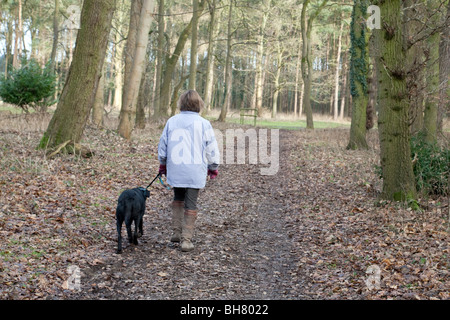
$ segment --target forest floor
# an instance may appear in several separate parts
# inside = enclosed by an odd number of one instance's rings
[[[345,149],[349,133],[349,129],[327,129],[287,131],[280,130],[280,168],[275,176],[260,175],[261,165],[224,164],[220,166],[218,179],[208,181],[199,198],[199,209],[193,252],[182,253],[178,244],[170,244],[172,192],[157,183],[152,185],[144,219],[144,234],[137,247],[124,240],[124,253],[116,255],[117,239],[115,223],[115,208],[118,196],[124,189],[147,185],[158,171],[157,146],[163,123],[135,132],[132,142],[123,141],[113,130],[87,128],[84,142],[96,152],[90,160],[67,155],[46,159],[44,152],[35,150],[49,119],[26,119],[22,116],[11,123],[0,123],[0,299],[282,299],[300,300],[321,299],[450,299],[449,250],[449,210],[447,198],[429,198],[419,200],[427,209],[413,211],[402,204],[376,200],[382,185],[373,168],[379,163],[377,133],[372,131],[368,133],[369,151],[349,151]],[[367,273],[372,267],[379,271],[380,282],[372,285],[367,281],[377,276]],[[223,130],[239,125],[213,123],[213,127]],[[71,282],[74,270],[80,270],[80,282]]]

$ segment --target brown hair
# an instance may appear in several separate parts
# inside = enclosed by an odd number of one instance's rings
[[[199,113],[203,107],[204,103],[202,99],[198,93],[194,90],[188,90],[180,96],[178,103],[178,105],[180,109],[180,111],[191,111]]]

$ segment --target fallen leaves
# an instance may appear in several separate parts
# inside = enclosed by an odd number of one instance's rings
[[[247,299],[449,299],[449,243],[447,214],[441,208],[442,199],[430,200],[429,209],[419,212],[408,210],[397,203],[377,202],[376,196],[381,184],[373,169],[378,160],[376,151],[348,151],[340,144],[347,139],[348,130],[281,131],[280,172],[274,177],[262,177],[256,165],[222,165],[218,181],[210,181],[201,194],[195,253],[191,255],[182,254],[176,245],[170,244],[170,202],[173,195],[158,184],[152,186],[144,223],[144,235],[136,246],[126,244],[122,257],[116,255],[115,207],[118,195],[126,188],[147,185],[157,169],[156,147],[161,129],[151,127],[138,133],[131,144],[119,138],[110,131],[87,128],[86,139],[96,153],[92,159],[58,156],[49,160],[35,149],[42,133],[0,133],[0,286],[0,299],[43,299],[47,297],[85,299],[121,298],[142,299],[154,298]],[[67,267],[76,264],[81,270],[81,294],[69,289]],[[368,268],[374,264],[380,268],[380,288],[370,291],[366,284]],[[371,145],[376,148],[376,133],[370,132],[369,138]]]

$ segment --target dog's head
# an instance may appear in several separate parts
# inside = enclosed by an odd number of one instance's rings
[[[141,187],[139,187],[139,189],[142,193],[145,198],[149,198],[150,194],[150,191],[148,189]]]

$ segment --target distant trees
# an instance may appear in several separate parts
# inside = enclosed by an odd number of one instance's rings
[[[67,141],[79,141],[95,100],[96,106],[92,119],[95,124],[101,123],[102,107],[120,114],[119,135],[131,140],[135,121],[143,128],[146,121],[175,114],[178,93],[189,88],[195,88],[204,97],[206,110],[220,112],[219,120],[223,121],[242,107],[256,108],[260,115],[271,114],[274,118],[283,113],[306,118],[307,128],[314,129],[313,114],[323,114],[338,119],[352,117],[348,149],[368,149],[365,135],[375,122],[373,115],[377,113],[383,176],[383,197],[399,199],[415,198],[416,192],[412,176],[411,151],[409,145],[412,136],[420,132],[420,138],[432,144],[438,140],[449,102],[449,0],[368,1],[364,0],[199,0],[157,0],[158,10],[143,10],[152,3],[146,0],[122,0],[84,1],[81,27],[74,22],[68,23],[81,4],[81,0],[23,1],[0,1],[0,34],[6,46],[0,61],[0,69],[6,79],[25,61],[36,60],[41,69],[50,61],[56,79],[47,102],[58,101],[56,111],[40,146],[55,146]],[[368,30],[366,25],[368,4],[377,5],[381,10],[380,29]],[[86,6],[94,12],[102,7],[102,13],[96,18],[86,12]],[[113,29],[105,30],[111,15]],[[118,10],[110,9],[114,1]],[[75,36],[77,45],[74,53]]]

